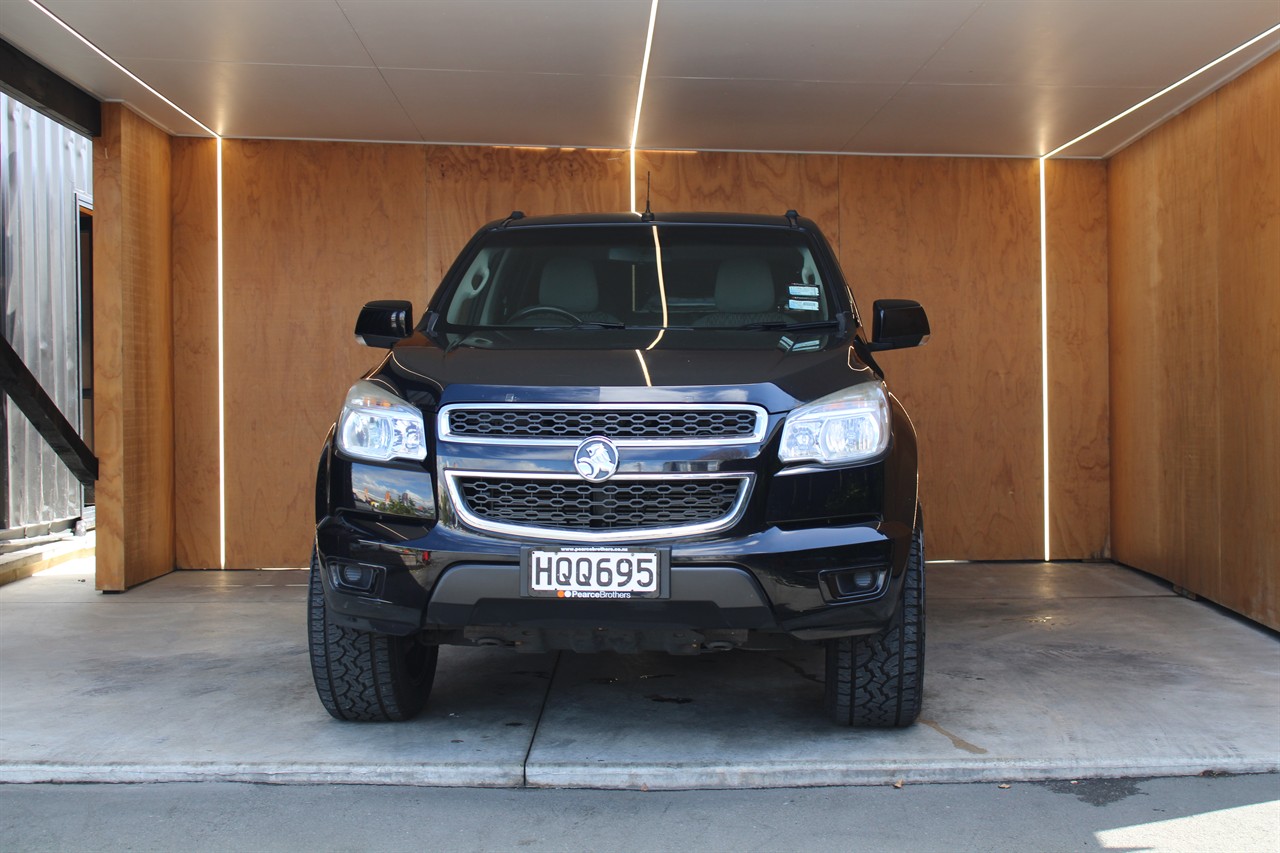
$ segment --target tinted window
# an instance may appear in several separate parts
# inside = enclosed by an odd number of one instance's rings
[[[822,277],[805,233],[775,228],[658,225],[650,227],[519,227],[490,234],[459,280],[437,306],[448,325],[475,328],[532,327],[619,324],[650,327],[739,328],[756,324],[802,323],[827,320],[840,311]]]

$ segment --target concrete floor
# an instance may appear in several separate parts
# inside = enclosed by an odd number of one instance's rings
[[[305,649],[305,572],[176,573],[119,596],[94,593],[89,565],[73,563],[0,588],[0,782],[242,781],[292,783],[325,782],[498,787],[683,788],[787,787],[926,782],[988,781],[1273,772],[1280,767],[1280,644],[1275,634],[1173,593],[1147,576],[1110,565],[979,564],[931,565],[925,710],[920,724],[903,731],[857,731],[832,727],[823,719],[820,651],[702,656],[520,655],[500,649],[443,649],[432,703],[424,717],[407,724],[345,724],[330,719],[314,696]]]

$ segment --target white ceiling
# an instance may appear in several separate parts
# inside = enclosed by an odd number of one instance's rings
[[[1280,0],[660,0],[638,144],[642,148],[870,153],[1037,156],[1067,142],[1280,22]],[[46,8],[202,123],[228,137],[333,139],[581,147],[628,147],[649,17],[650,0],[42,0]],[[202,130],[66,32],[28,0],[0,0],[0,36],[104,100],[122,100],[176,134],[201,134]],[[1279,47],[1278,32],[1216,68],[1066,152],[1070,156],[1105,156]]]

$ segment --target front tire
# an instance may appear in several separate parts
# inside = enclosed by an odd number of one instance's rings
[[[825,704],[831,717],[838,725],[883,728],[910,726],[918,718],[922,705],[925,639],[925,593],[923,523],[921,511],[918,507],[899,608],[889,626],[879,635],[841,638],[827,641]]]
[[[438,658],[438,646],[423,645],[416,636],[400,637],[364,632],[336,625],[328,615],[321,574],[323,567],[317,552],[313,550],[308,603],[308,635],[311,667],[318,695],[326,710],[336,719],[352,721],[401,721],[411,719],[423,709],[430,693]]]

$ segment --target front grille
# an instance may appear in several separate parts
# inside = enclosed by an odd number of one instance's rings
[[[467,510],[479,520],[523,527],[570,531],[642,531],[718,522],[732,514],[747,480],[741,477],[658,480],[615,480],[595,484],[575,479],[525,479],[513,477],[458,477],[459,492]]]
[[[756,437],[761,427],[763,411],[753,408],[735,408],[703,407],[647,409],[623,408],[556,408],[522,406],[509,408],[452,407],[447,412],[447,437],[456,439],[543,440],[579,440],[595,436],[605,436],[613,440],[668,441],[711,440],[750,440]]]

